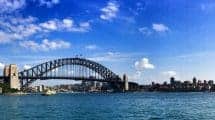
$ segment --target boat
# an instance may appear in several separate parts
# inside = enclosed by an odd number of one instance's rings
[[[48,96],[56,94],[56,91],[52,90],[47,90],[43,93],[41,94],[44,96]]]

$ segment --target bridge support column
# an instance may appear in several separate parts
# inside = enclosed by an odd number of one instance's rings
[[[124,87],[124,91],[128,91],[129,89],[128,78],[126,74],[123,75]]]
[[[13,64],[10,65],[5,67],[4,70],[4,76],[10,77],[9,78],[9,82],[8,80],[10,87],[11,88],[20,90],[20,83],[18,75],[18,70],[17,65]]]

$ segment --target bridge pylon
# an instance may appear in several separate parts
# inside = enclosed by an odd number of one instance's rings
[[[18,68],[16,64],[11,64],[7,66],[5,66],[4,71],[4,77],[9,79],[7,80],[5,81],[8,82],[9,82],[10,88],[16,89],[20,90],[20,82],[18,74]]]
[[[129,91],[129,87],[128,78],[126,74],[124,74],[123,77],[124,87],[124,91]]]

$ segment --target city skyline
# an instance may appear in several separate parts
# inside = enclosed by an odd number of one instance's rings
[[[61,58],[75,57],[76,55],[96,61],[106,66],[120,75],[125,73],[129,75],[129,80],[137,82],[141,84],[150,84],[152,81],[162,83],[167,80],[172,76],[184,80],[191,79],[194,75],[200,79],[214,80],[215,77],[213,73],[215,66],[212,59],[215,58],[215,48],[213,47],[214,41],[213,42],[215,24],[213,24],[215,12],[215,2],[211,0],[201,1],[172,0],[162,1],[149,0],[121,1],[117,0],[93,1],[78,1],[73,0],[69,1],[63,0],[14,0],[13,2],[9,1],[0,1],[0,15],[0,70],[1,74],[5,64],[15,63],[22,70],[52,59]]]

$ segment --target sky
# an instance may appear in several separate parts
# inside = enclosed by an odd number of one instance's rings
[[[0,0],[0,73],[5,65],[13,63],[18,65],[19,70],[26,69],[43,62],[55,59],[79,56],[95,61],[102,64],[110,69],[117,74],[121,76],[125,73],[129,76],[129,81],[134,81],[143,84],[150,84],[152,81],[161,83],[168,80],[172,76],[181,80],[191,80],[194,76],[202,80],[215,80],[214,72],[215,68],[214,60],[215,58],[215,23],[215,0],[167,0],[163,1],[153,0],[77,0]]]

